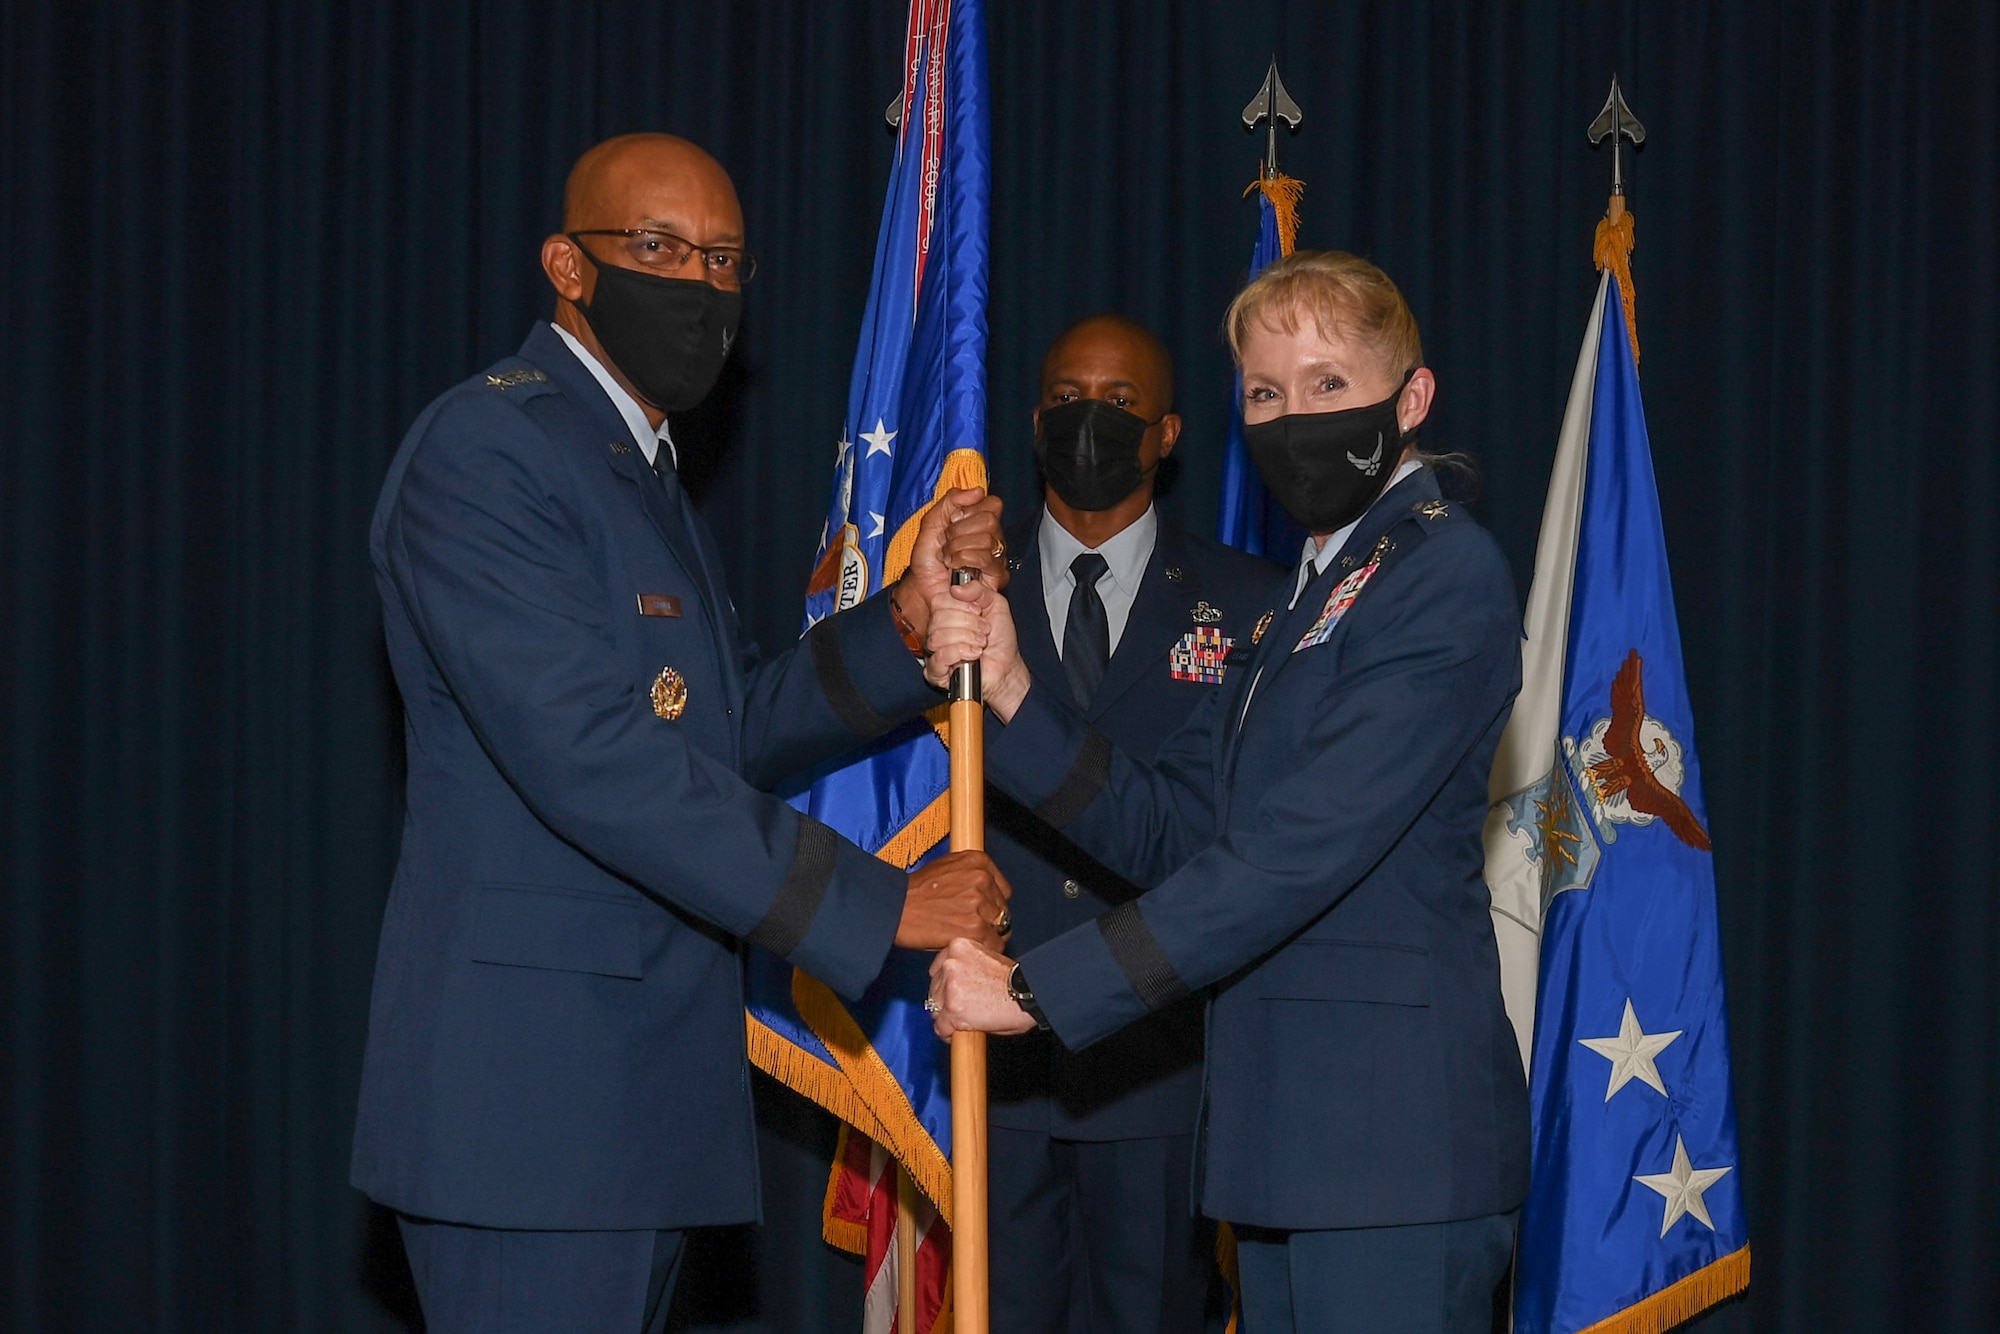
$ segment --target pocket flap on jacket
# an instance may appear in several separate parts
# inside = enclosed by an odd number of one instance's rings
[[[631,979],[643,977],[640,903],[540,886],[479,886],[470,953],[472,961],[581,972]]]
[[[1253,994],[1265,998],[1375,1002],[1411,1006],[1429,1006],[1431,997],[1430,957],[1426,951],[1400,945],[1302,940],[1287,945],[1245,979]]]

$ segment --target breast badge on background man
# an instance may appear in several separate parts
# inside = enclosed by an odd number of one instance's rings
[[[1275,594],[1281,567],[1188,532],[1152,504],[1157,469],[1179,439],[1169,354],[1154,336],[1128,319],[1099,315],[1059,335],[1045,357],[1034,441],[1046,504],[1009,542],[1019,564],[1010,588],[1024,656],[1039,679],[1064,692],[1082,715],[1128,753],[1151,759],[1158,742],[1221,690],[1232,652],[1243,647]],[[998,1334],[1201,1331],[1213,1269],[1213,1233],[1192,1207],[1193,1134],[1201,1098],[1202,1000],[1192,996],[1084,1052],[1074,1054],[1042,1032],[995,1040],[991,1048],[993,1324]],[[1036,814],[989,788],[989,850],[1011,883],[1015,948],[1032,948],[1139,895],[1140,889],[1095,861]]]

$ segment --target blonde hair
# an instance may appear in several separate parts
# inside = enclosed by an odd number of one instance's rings
[[[1417,322],[1400,290],[1383,271],[1365,259],[1345,252],[1302,250],[1276,260],[1238,294],[1225,315],[1225,331],[1234,359],[1241,365],[1243,341],[1253,320],[1275,330],[1296,334],[1302,317],[1309,314],[1322,337],[1357,339],[1381,354],[1392,374],[1405,375],[1423,365],[1423,352]]]

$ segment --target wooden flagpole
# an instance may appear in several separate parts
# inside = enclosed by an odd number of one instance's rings
[[[918,1189],[913,1178],[899,1161],[896,1168],[897,1204],[896,1241],[898,1334],[907,1331],[911,1334],[918,1330],[918,1312],[916,1270],[916,1255],[918,1243],[916,1232],[916,1205]]]
[[[950,1041],[950,1068],[953,1152],[952,1266],[953,1334],[989,1334],[987,1039],[985,1033],[959,1032]],[[953,852],[984,849],[983,706],[978,662],[955,668],[951,684],[949,712],[950,848]],[[973,570],[960,570],[953,573],[953,583],[966,583],[977,577]]]

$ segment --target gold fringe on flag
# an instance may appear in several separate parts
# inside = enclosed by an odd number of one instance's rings
[[[839,998],[822,983],[799,970],[793,970],[793,999],[800,1016],[836,1059],[849,1095],[840,1105],[821,1103],[894,1154],[949,1227],[952,1209],[951,1164],[919,1121],[903,1088]],[[860,1115],[849,1114],[858,1107],[866,1110]],[[825,1063],[814,1061],[824,1071]]]
[[[1719,1259],[1633,1305],[1582,1330],[1578,1334],[1662,1334],[1747,1288],[1750,1275],[1750,1248],[1746,1246]]]
[[[1300,205],[1305,184],[1280,172],[1261,177],[1244,190],[1245,197],[1253,191],[1261,191],[1273,204],[1280,245],[1281,255],[1290,255],[1294,252],[1300,221]]]
[[[1640,350],[1636,327],[1635,295],[1629,260],[1630,255],[1635,246],[1635,216],[1621,207],[1614,207],[1614,211],[1601,221],[1596,228],[1594,247],[1594,262],[1600,271],[1608,268],[1613,274],[1619,286],[1626,325],[1636,368],[1639,362]]]

